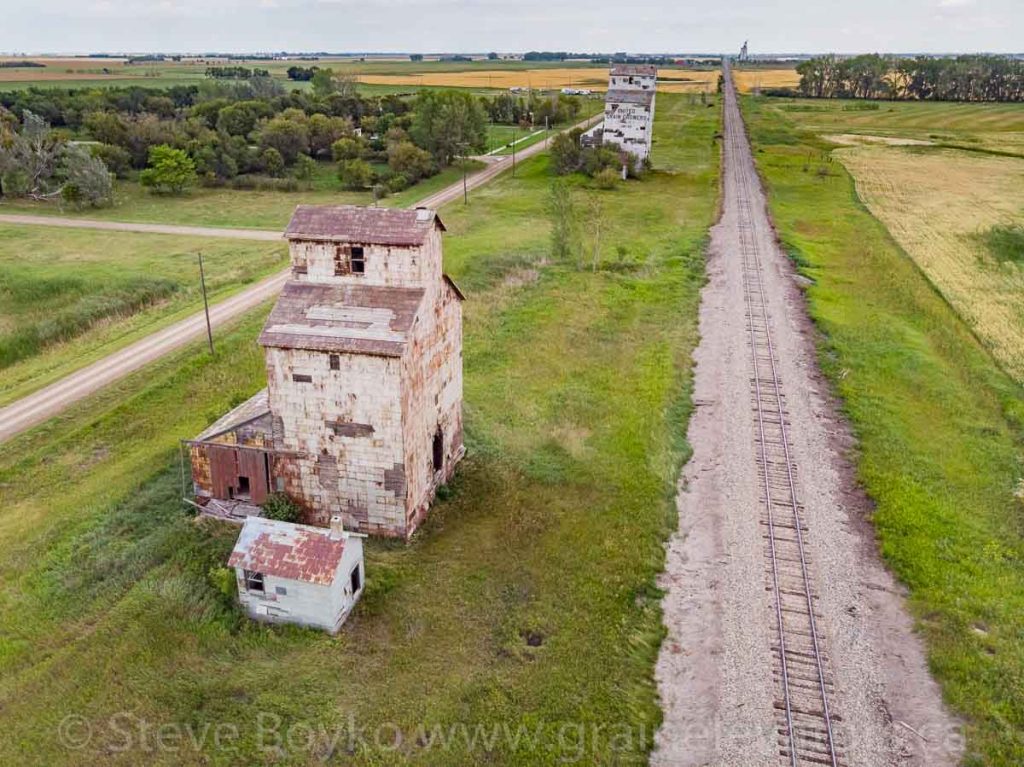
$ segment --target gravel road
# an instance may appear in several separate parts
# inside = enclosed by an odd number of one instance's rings
[[[665,714],[651,763],[666,766],[778,767],[791,764],[776,714],[781,686],[773,666],[778,635],[762,511],[765,505],[759,473],[752,381],[751,337],[746,314],[740,223],[741,205],[749,205],[749,228],[743,236],[756,242],[796,476],[797,495],[804,508],[806,547],[830,686],[830,698],[841,765],[860,767],[899,765],[943,767],[956,764],[962,747],[960,726],[943,707],[939,689],[927,671],[922,645],[904,608],[902,590],[880,562],[869,517],[870,503],[855,483],[849,453],[853,443],[816,365],[814,331],[792,266],[775,239],[728,74],[723,155],[724,196],[722,218],[714,228],[700,313],[701,341],[695,353],[695,408],[687,436],[695,452],[681,475],[678,498],[679,532],[670,540],[665,574],[664,618],[668,632],[655,670]]]
[[[142,233],[148,233],[266,241],[280,240],[283,234],[279,231],[157,224],[122,222],[43,215],[0,214],[0,223],[68,228],[75,228]]]
[[[120,350],[0,409],[0,443],[57,414],[67,407],[172,351],[205,335],[205,318],[201,311]],[[0,223],[97,229],[118,231],[260,240],[276,240],[282,237],[281,231],[200,227],[100,221],[85,219],[2,214]],[[218,328],[278,294],[290,274],[288,269],[261,281],[231,297],[210,307],[211,325]],[[512,166],[512,157],[480,158],[488,164],[466,178],[465,189],[471,190],[487,183]],[[435,209],[462,196],[464,187],[461,180],[419,201],[416,205]],[[516,161],[525,160],[545,150],[548,142],[543,141],[517,152]],[[576,127],[588,127],[600,118],[596,116],[580,122]]]

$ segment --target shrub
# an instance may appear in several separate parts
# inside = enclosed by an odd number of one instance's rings
[[[356,190],[363,190],[373,182],[374,175],[372,167],[365,161],[358,159],[352,159],[339,163],[338,171],[338,178],[347,189]]]
[[[409,187],[409,182],[405,175],[400,173],[396,173],[389,178],[386,183],[390,192],[395,193],[400,192]]]
[[[557,175],[564,175],[578,171],[582,163],[582,151],[579,141],[583,131],[575,129],[567,133],[560,133],[552,139],[550,148],[551,166]]]
[[[233,599],[237,593],[236,576],[234,570],[226,567],[212,567],[208,572],[208,578],[210,583],[214,589],[226,598]]]
[[[125,178],[131,173],[131,154],[121,146],[106,144],[95,144],[90,147],[91,154],[103,162],[109,170],[118,178]]]
[[[608,190],[614,189],[618,184],[620,176],[614,169],[607,166],[594,175],[594,181],[597,187],[601,189]]]
[[[395,173],[404,175],[411,184],[424,177],[431,175],[433,170],[433,160],[430,153],[407,141],[401,141],[389,145],[387,152],[389,168]]]
[[[272,147],[267,147],[261,155],[261,164],[264,172],[271,176],[276,177],[281,175],[285,167],[284,159],[279,151]]]
[[[269,519],[293,523],[297,523],[301,518],[301,510],[286,494],[278,492],[269,495],[262,506],[263,516]]]
[[[346,160],[358,159],[362,152],[362,147],[358,139],[345,137],[339,139],[333,143],[331,147],[332,157],[337,163]]]
[[[306,155],[300,155],[296,160],[292,170],[292,174],[296,179],[306,181],[312,179],[317,165],[316,161]]]

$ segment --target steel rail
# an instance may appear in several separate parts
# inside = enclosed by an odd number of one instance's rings
[[[769,323],[767,299],[761,274],[761,261],[750,200],[746,190],[750,189],[750,178],[739,135],[739,114],[731,71],[725,66],[727,130],[738,180],[737,199],[740,208],[738,226],[742,247],[745,231],[743,223],[749,227],[749,250],[744,248],[744,261],[748,253],[753,261],[753,273],[761,304],[761,312],[778,418],[797,545],[819,690],[822,703],[822,718],[826,726],[828,754],[833,767],[838,767],[830,707],[814,610],[813,595],[806,557],[802,523],[800,517],[782,395]],[[765,430],[761,383],[758,371],[757,339],[753,322],[754,312],[749,282],[744,278],[744,293],[748,314],[760,444],[768,523],[776,616],[780,643],[779,650],[791,767],[799,767],[791,698],[788,663],[786,656],[785,626],[780,589],[778,559],[775,537],[775,525]]]

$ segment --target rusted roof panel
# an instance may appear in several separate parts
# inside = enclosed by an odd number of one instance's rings
[[[657,69],[655,65],[641,64],[614,64],[611,68],[611,75],[620,76],[640,75],[651,76],[656,75]]]
[[[331,285],[293,281],[286,284],[260,335],[259,341],[263,346],[385,356],[401,356],[424,293],[424,289],[352,285]]]
[[[617,90],[609,90],[606,96],[606,103],[616,103],[637,104],[649,106],[653,103],[654,95],[654,91],[626,90]]]
[[[322,206],[298,205],[285,232],[285,237],[289,239],[403,246],[421,246],[437,225],[444,231],[445,226],[435,211],[428,209],[398,209],[352,206]]]
[[[333,582],[343,555],[345,543],[345,537],[331,537],[331,530],[256,517],[247,517],[237,542],[228,561],[229,567],[239,567],[267,575],[321,585],[329,585]]]

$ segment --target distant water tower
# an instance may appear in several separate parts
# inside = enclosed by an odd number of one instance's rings
[[[748,41],[745,41],[743,45],[740,50],[739,61],[744,62],[748,61]]]

